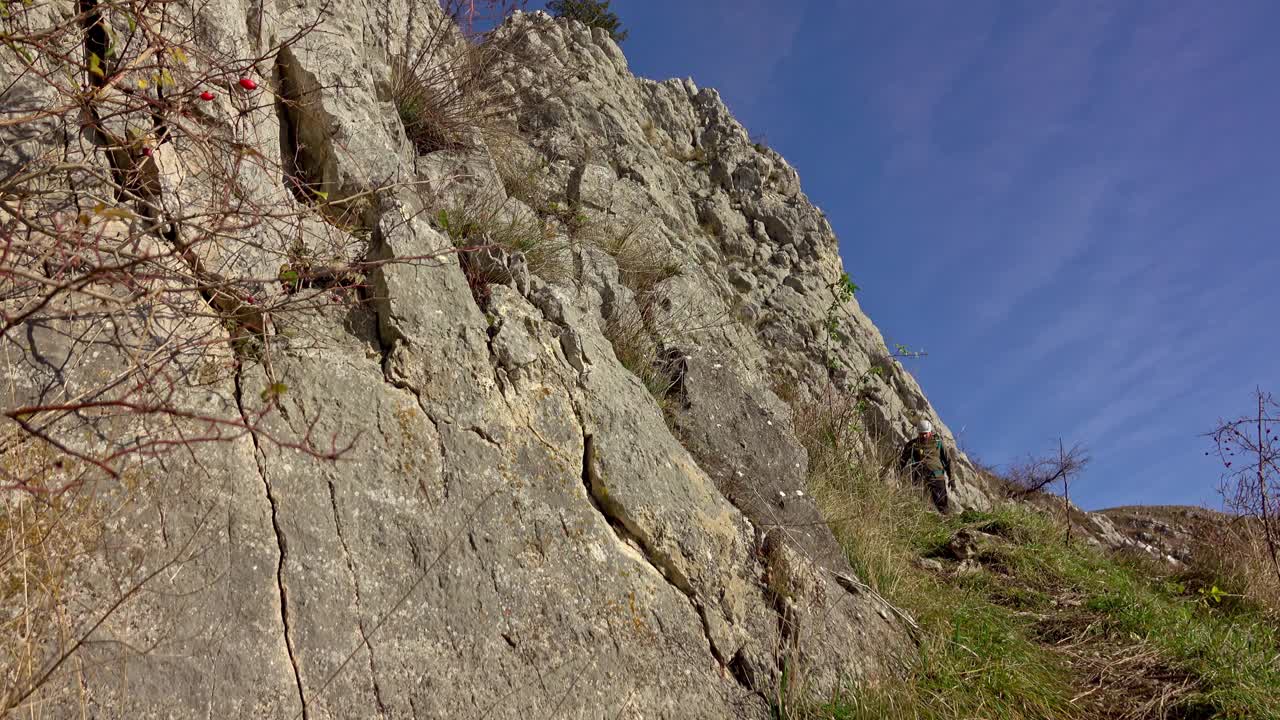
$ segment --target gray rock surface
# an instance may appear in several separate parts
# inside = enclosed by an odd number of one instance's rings
[[[963,529],[954,534],[947,543],[946,550],[947,554],[953,559],[960,561],[978,559],[989,552],[997,543],[997,539],[990,534],[975,530]]]
[[[150,316],[136,296],[105,308],[78,294],[22,320],[3,340],[13,406],[77,399],[164,346],[201,347],[173,394],[183,417],[85,416],[62,428],[92,453],[148,436],[222,434],[190,451],[144,457],[130,473],[85,488],[84,500],[105,514],[91,551],[69,571],[64,612],[71,636],[90,634],[34,697],[50,716],[389,718],[765,718],[787,670],[788,691],[828,695],[850,682],[873,682],[895,671],[910,643],[900,623],[858,579],[805,491],[807,458],[791,424],[789,403],[818,402],[833,386],[866,394],[868,426],[883,443],[900,443],[920,417],[947,429],[855,300],[840,301],[834,290],[843,270],[832,228],[801,191],[798,175],[775,151],[756,148],[713,90],[635,78],[608,34],[541,15],[518,15],[504,27],[546,60],[504,76],[516,91],[561,86],[550,100],[525,104],[513,117],[536,168],[532,184],[517,188],[499,139],[478,137],[478,147],[415,157],[388,95],[389,59],[442,20],[434,3],[244,5],[227,0],[187,8],[196,49],[243,65],[274,92],[256,104],[221,97],[201,108],[202,121],[267,160],[236,177],[242,196],[279,212],[198,256],[204,267],[269,279],[302,249],[366,261],[358,303],[334,288],[254,284],[255,306],[314,308],[306,313],[238,308],[238,327],[195,307],[168,306]],[[563,251],[571,270],[553,276],[536,247],[488,256],[508,270],[480,287],[436,211],[496,196],[505,222],[531,217]],[[205,208],[228,199],[210,191],[216,174],[177,139],[155,150],[161,208]],[[6,163],[28,163],[75,132],[66,122],[1,130]],[[642,345],[670,383],[656,392],[633,372],[619,318],[638,318]],[[340,223],[314,209],[316,198],[360,201],[360,212]],[[960,456],[961,505],[989,505]],[[338,461],[300,450],[299,439],[344,448]],[[249,350],[235,328],[260,323],[265,349]],[[318,196],[262,167],[286,169]],[[4,298],[6,318],[23,306],[23,298]]]

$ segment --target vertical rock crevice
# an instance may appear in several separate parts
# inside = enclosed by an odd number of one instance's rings
[[[313,204],[320,198],[337,200],[330,197],[335,160],[323,113],[319,110],[320,88],[315,79],[305,71],[295,55],[287,45],[279,49],[273,70],[276,92],[275,106],[278,119],[280,154],[283,173],[282,182],[294,195],[299,202]]]
[[[626,510],[609,498],[607,491],[600,479],[596,465],[594,436],[583,427],[583,453],[581,477],[587,496],[593,507],[613,530],[620,543],[638,551],[638,555],[652,567],[670,585],[686,597],[698,618],[710,652],[724,673],[728,673],[748,691],[755,692],[755,688],[743,682],[744,678],[731,670],[732,658],[726,659],[714,640],[707,608],[701,601],[688,578],[683,575],[666,554],[655,550],[644,534],[627,515]]]
[[[353,587],[357,629],[368,654],[370,676],[376,704],[382,717],[387,717],[388,713],[382,695],[378,680],[374,651],[364,626],[360,588],[356,566],[346,539],[338,506],[335,483],[330,479],[328,486],[336,533],[341,547]]]
[[[263,464],[263,457],[258,438],[252,427],[243,403],[243,366],[237,366],[234,378],[235,400],[242,419],[250,429],[248,433],[254,446],[254,458],[270,507],[272,524],[277,543],[278,557],[276,572],[277,589],[280,603],[280,616],[286,649],[293,672],[303,720],[310,720],[310,715],[292,636],[289,609],[287,584],[284,579],[284,568],[287,556],[287,540],[280,523],[278,502],[274,495]]]

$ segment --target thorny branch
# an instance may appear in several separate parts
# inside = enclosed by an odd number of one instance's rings
[[[1260,524],[1271,566],[1276,578],[1280,583],[1280,402],[1258,387],[1254,394],[1256,411],[1232,420],[1220,420],[1216,429],[1208,434],[1213,444],[1213,450],[1205,454],[1215,454],[1224,466],[1219,490],[1228,509],[1238,515],[1255,520]]]

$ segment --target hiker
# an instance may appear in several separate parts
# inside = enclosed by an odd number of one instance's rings
[[[942,514],[949,514],[948,484],[951,490],[955,490],[955,482],[952,473],[951,461],[941,438],[935,436],[934,429],[930,421],[922,419],[917,426],[918,436],[907,442],[903,449],[900,464],[913,480],[926,486],[935,505]]]

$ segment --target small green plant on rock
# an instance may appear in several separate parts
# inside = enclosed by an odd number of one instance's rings
[[[341,256],[345,248],[330,245],[324,253],[311,250],[300,240],[294,240],[287,253],[287,261],[281,264],[277,273],[277,279],[284,293],[291,295],[298,293],[305,289],[315,289],[330,290],[334,299],[350,299],[364,283],[364,277],[359,267]]]
[[[563,204],[553,201],[537,208],[540,213],[556,218],[572,235],[576,235],[590,224],[590,219],[577,203]]]
[[[853,299],[860,288],[854,283],[847,272],[842,272],[841,277],[827,285],[827,290],[833,293],[833,298],[826,311],[824,319],[824,324],[826,332],[826,344],[825,348],[828,368],[836,371],[842,364],[832,350],[832,343],[844,343],[844,336],[840,333],[839,328],[842,317],[841,310],[843,306]]]

